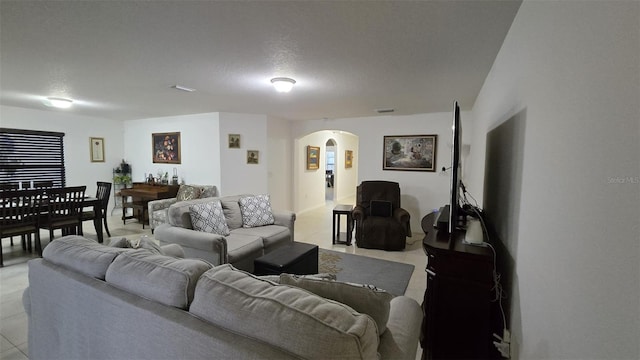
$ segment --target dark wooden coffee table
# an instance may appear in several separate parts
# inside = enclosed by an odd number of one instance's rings
[[[254,260],[254,273],[257,275],[277,275],[284,273],[303,275],[310,274],[318,274],[318,246],[299,242],[293,242],[293,243],[283,246],[261,257]]]

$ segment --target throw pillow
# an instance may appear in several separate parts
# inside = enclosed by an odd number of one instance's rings
[[[267,194],[262,195],[248,196],[240,198],[239,203],[242,216],[243,227],[247,228],[256,227],[274,224],[275,222],[270,202],[270,196]]]
[[[204,232],[213,233],[225,236],[229,235],[230,233],[223,211],[221,204],[219,200],[196,204],[189,206],[191,222],[194,230]]]
[[[177,201],[183,201],[187,200],[198,199],[200,196],[200,190],[199,188],[188,185],[181,185],[176,196]]]
[[[389,318],[390,306],[390,302],[394,296],[371,285],[365,285],[319,279],[311,277],[305,277],[296,275],[284,274],[280,274],[280,284],[293,286],[304,289],[319,296],[342,303],[352,308],[360,313],[368,315],[376,322],[380,336],[386,331],[386,325]]]

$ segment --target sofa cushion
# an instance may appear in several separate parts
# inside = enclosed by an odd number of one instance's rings
[[[201,191],[198,187],[182,184],[184,185],[181,185],[176,196],[177,201],[182,201],[196,199],[200,197]]]
[[[194,230],[217,234],[226,236],[229,235],[229,231],[220,201],[216,199],[209,202],[191,205],[190,208],[190,215],[192,226]]]
[[[286,226],[272,225],[269,226],[264,226],[249,228],[240,228],[235,230],[234,234],[259,237],[263,239],[263,245],[266,252],[270,251],[274,248],[276,248],[286,243],[291,243],[291,231]]]
[[[235,269],[229,264],[217,266],[203,274],[197,284],[194,299],[189,310],[194,315],[239,334],[260,340],[304,358],[312,354],[322,354],[322,358],[349,358],[376,359],[379,340],[376,325],[369,316],[362,314],[343,304],[323,298],[301,289],[289,286],[277,285],[269,281],[260,279],[250,274]]]
[[[267,193],[262,195],[248,196],[240,198],[239,203],[242,216],[243,227],[248,228],[274,224],[275,220],[273,214],[270,202],[270,197]]]
[[[230,230],[238,229],[242,227],[242,216],[239,203],[240,198],[248,195],[237,195],[233,196],[228,196],[220,198],[223,209],[228,226]]]
[[[255,236],[239,234],[235,231],[226,237],[227,247],[228,262],[232,264],[242,259],[249,258],[256,258],[261,256],[264,254],[263,243],[262,239]]]
[[[43,258],[50,262],[98,279],[104,280],[107,270],[110,265],[119,254],[128,249],[115,248],[106,246],[89,239],[75,235],[70,235],[53,240],[43,249]]]
[[[361,313],[369,315],[376,322],[381,336],[386,330],[386,325],[389,318],[390,302],[394,296],[373,286],[325,280],[317,278],[286,274],[280,274],[280,284],[291,285],[304,289],[322,297],[340,302],[349,306]]]
[[[154,254],[142,249],[123,253],[117,257],[107,270],[105,280],[115,286],[148,299],[170,306],[187,309],[193,297],[195,286],[198,278],[213,266],[203,260],[193,259],[178,259],[162,255]]]

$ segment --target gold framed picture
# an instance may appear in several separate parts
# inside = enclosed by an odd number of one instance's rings
[[[320,159],[320,147],[312,146],[307,146],[307,170],[315,170],[319,169]]]
[[[352,168],[353,152],[352,150],[345,150],[345,168]]]
[[[228,147],[231,148],[235,148],[239,149],[241,147],[240,142],[241,137],[240,134],[229,134],[228,137]]]
[[[105,162],[104,145],[104,138],[90,137],[90,158],[91,162]]]
[[[257,150],[248,150],[247,153],[247,164],[259,164],[259,151]]]

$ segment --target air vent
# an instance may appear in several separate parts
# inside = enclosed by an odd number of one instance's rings
[[[384,108],[380,109],[375,109],[376,112],[381,114],[386,113],[392,113],[396,110],[393,108]]]

